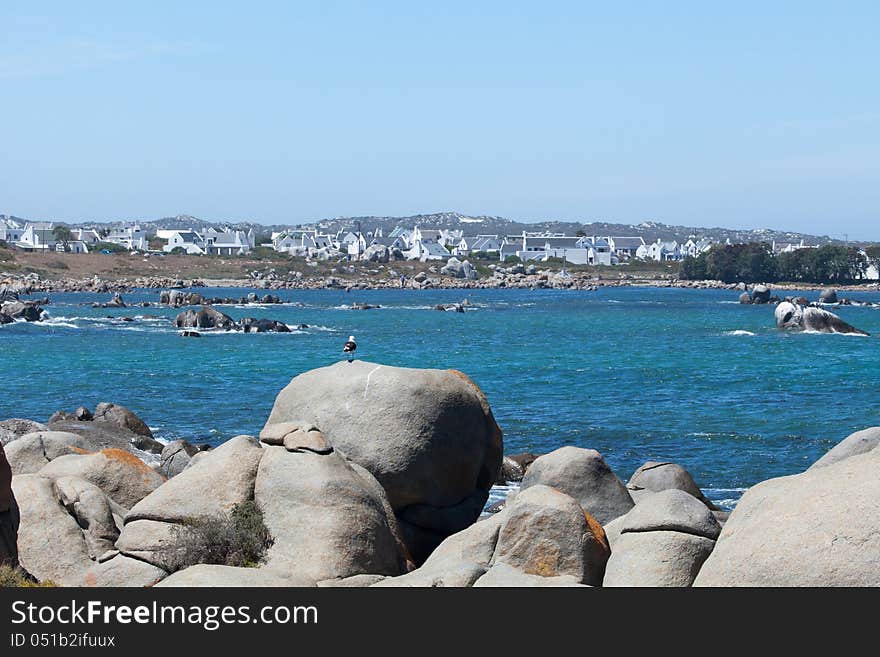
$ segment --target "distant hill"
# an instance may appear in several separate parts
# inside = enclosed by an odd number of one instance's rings
[[[149,232],[164,229],[182,228],[200,230],[210,227],[226,227],[246,231],[253,228],[258,237],[289,228],[317,228],[320,232],[334,233],[340,229],[356,230],[359,224],[363,233],[372,233],[379,227],[386,236],[397,226],[410,227],[460,229],[467,235],[485,234],[514,235],[527,231],[545,231],[575,235],[579,230],[588,235],[611,236],[641,236],[647,243],[659,239],[683,242],[689,239],[709,238],[719,243],[729,239],[732,243],[743,242],[798,242],[802,240],[808,245],[843,242],[825,235],[820,236],[802,233],[767,229],[741,230],[716,227],[711,228],[670,225],[652,221],[645,221],[638,224],[624,224],[596,221],[587,223],[554,221],[528,222],[517,221],[497,216],[471,216],[452,211],[399,217],[377,216],[338,217],[307,224],[266,225],[250,221],[227,221],[215,222],[188,215],[181,215],[137,222]],[[99,229],[122,225],[131,222],[119,220],[108,222],[83,222],[67,224],[75,227],[94,228]],[[25,218],[10,217],[22,222]],[[859,245],[869,243],[852,242]]]

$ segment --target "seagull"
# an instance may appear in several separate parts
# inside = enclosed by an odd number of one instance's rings
[[[355,341],[354,336],[349,336],[348,340],[343,347],[343,352],[348,356],[348,362],[352,362],[354,358],[354,353],[357,349],[357,345]]]

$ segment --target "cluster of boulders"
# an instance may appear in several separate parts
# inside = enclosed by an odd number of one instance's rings
[[[777,304],[774,313],[777,328],[832,333],[868,335],[868,333],[854,327],[835,314],[827,310],[822,306],[835,304],[844,305],[855,305],[850,300],[839,299],[836,290],[828,288],[821,291],[818,301],[814,303],[802,296],[786,296],[783,300],[777,295],[772,295],[769,287],[765,285],[755,285],[751,291],[743,291],[739,298],[741,304]]]
[[[119,292],[115,292],[113,296],[109,302],[95,302],[90,305],[95,308],[123,308],[127,307],[127,305]]]
[[[445,265],[440,269],[440,273],[443,275],[461,279],[476,280],[478,277],[477,271],[468,260],[461,261],[455,257],[450,257]]]
[[[751,290],[745,289],[745,285],[741,286],[744,290],[739,298],[739,302],[743,304],[755,304],[760,305],[772,303],[778,303],[782,300],[777,296],[772,295],[771,288],[763,284],[758,284],[753,286]]]
[[[237,322],[229,316],[207,304],[198,309],[190,308],[178,314],[174,320],[175,327],[185,329],[238,330],[248,333],[276,332],[287,333],[291,332],[290,326],[277,320],[246,317]],[[195,337],[199,335],[197,331],[184,331],[190,337]],[[307,325],[298,325],[297,328],[307,328]]]
[[[19,564],[37,579],[72,586],[290,586],[406,587],[593,586],[880,586],[880,478],[880,426],[851,435],[803,473],[762,482],[747,491],[732,514],[717,510],[684,467],[670,462],[645,462],[624,485],[596,450],[567,446],[541,456],[522,454],[502,458],[502,435],[484,395],[468,377],[454,370],[412,370],[356,361],[305,372],[280,392],[258,438],[242,434],[209,451],[181,441],[163,447],[161,462],[147,465],[130,439],[108,446],[89,425],[133,435],[147,426],[123,407],[104,405],[54,417],[47,427],[18,420],[0,423],[7,449],[0,451],[0,560]],[[256,506],[272,539],[262,561],[251,568],[180,558],[190,530],[208,518],[222,519],[245,502]],[[494,481],[521,481],[496,514],[481,514]]]
[[[179,290],[163,290],[160,294],[160,304],[177,308],[186,306],[232,304],[240,305],[253,304],[280,304],[285,302],[277,295],[267,294],[261,296],[251,292],[246,296],[235,298],[209,297],[193,292],[186,292]]]

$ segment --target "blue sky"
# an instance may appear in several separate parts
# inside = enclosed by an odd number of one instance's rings
[[[185,213],[212,219],[247,219],[267,223],[294,223],[342,215],[398,215],[454,209],[471,214],[496,214],[518,219],[639,222],[648,219],[686,225],[777,228],[880,241],[880,39],[880,3],[756,2],[600,2],[238,2],[84,2],[3,2],[0,9],[0,213],[61,220],[149,218]]]

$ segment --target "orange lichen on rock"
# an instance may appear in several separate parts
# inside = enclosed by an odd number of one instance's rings
[[[606,534],[602,526],[592,515],[587,512],[584,512],[585,519],[594,537],[604,546],[606,550],[610,550]]]
[[[102,449],[100,453],[110,460],[115,460],[133,466],[145,473],[156,474],[154,470],[138,457],[131,453],[124,450],[113,448]]]

